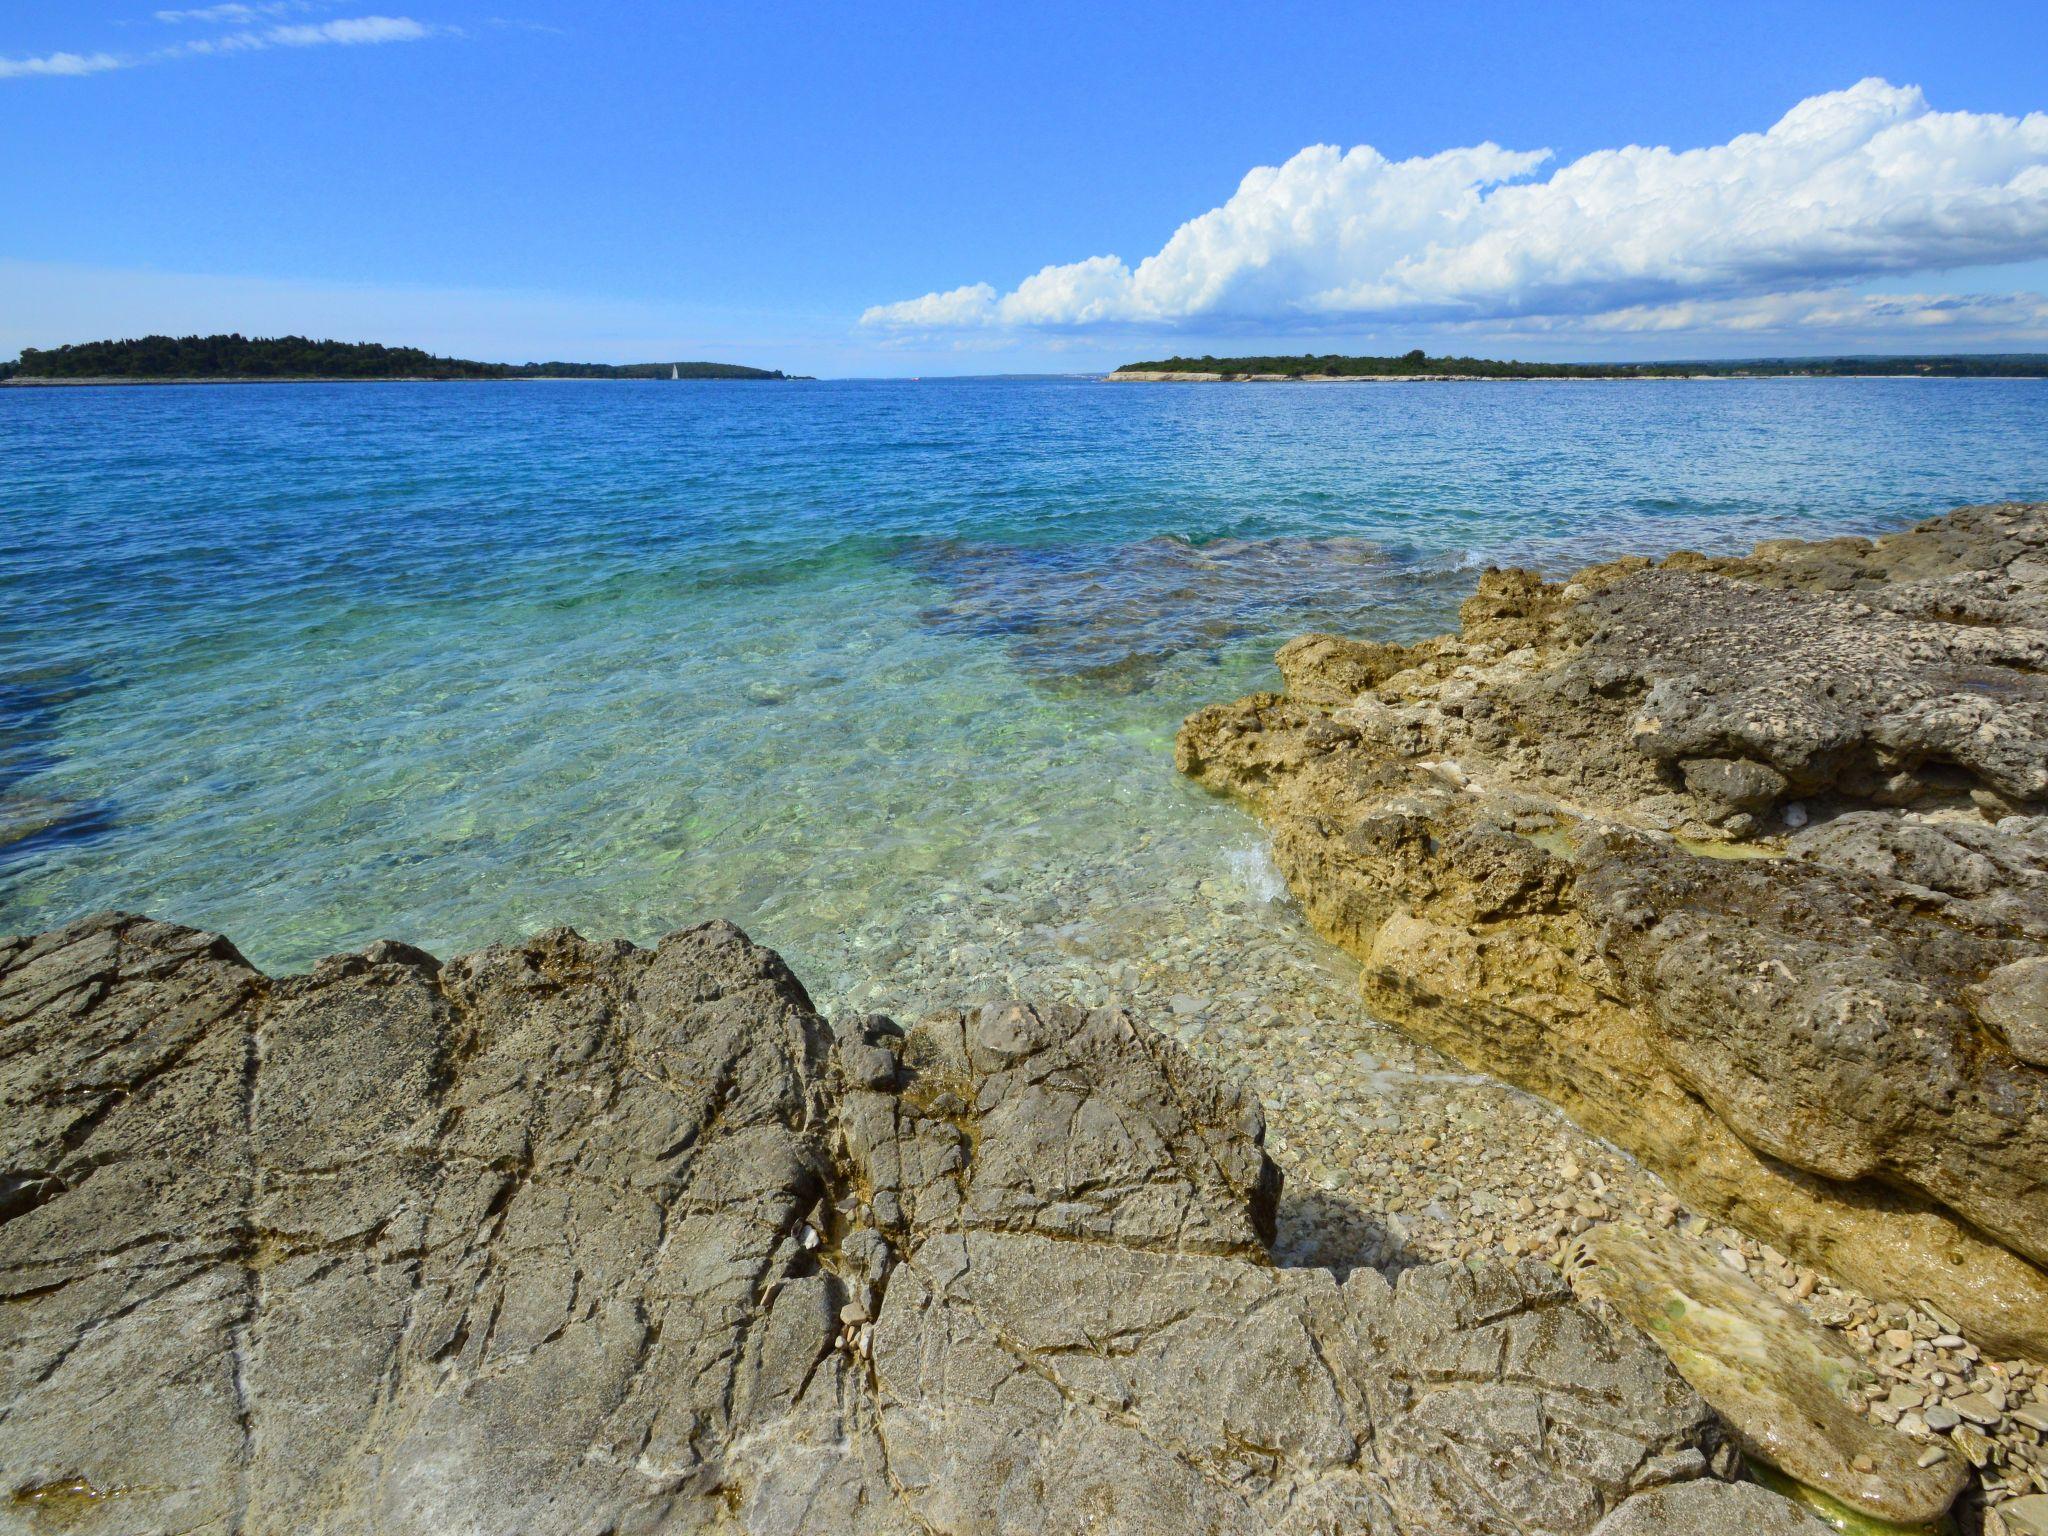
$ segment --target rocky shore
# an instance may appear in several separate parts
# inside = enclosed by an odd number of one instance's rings
[[[217,935],[111,914],[0,947],[0,1461],[2,1530],[241,1532],[1299,1532],[1817,1535],[1823,1528],[1779,1496],[1742,1482],[1721,1421],[1614,1306],[1576,1301],[1555,1268],[1532,1261],[1420,1264],[1398,1275],[1283,1265],[1272,1257],[1281,1186],[1254,1099],[1121,1011],[997,1004],[900,1028],[876,1014],[825,1021],[777,957],[717,922],[673,935],[653,952],[556,933],[445,963],[390,943],[273,981]]]
[[[778,959],[722,923],[685,931],[650,952],[558,933],[445,963],[391,943],[273,981],[212,934],[110,915],[0,949],[0,1531],[949,1531],[1820,1532],[1780,1495],[1732,1478],[1739,1458],[1850,1530],[1929,1529],[1948,1504],[1966,1536],[2048,1532],[2041,1078],[2048,507],[1970,508],[1885,541],[1765,546],[1743,560],[1620,561],[1560,582],[1489,572],[1455,636],[1404,647],[1309,636],[1281,653],[1286,690],[1193,717],[1180,763],[1266,820],[1273,856],[1097,922],[1087,884],[1042,892],[1043,919],[1010,933],[972,889],[934,907],[923,933],[829,1024]],[[1351,956],[1330,953],[1264,885],[1282,873],[1312,924]],[[988,994],[1040,1000],[956,1011]]]
[[[1847,1337],[1867,1381],[1823,1340],[1808,1339],[1807,1362],[1859,1419],[1900,1428],[1931,1466],[1960,1451],[1997,1526],[2033,1531],[2040,1522],[2048,1317],[2048,1057],[2040,1035],[2048,1004],[2048,506],[1971,507],[1885,540],[1763,545],[1746,558],[1616,562],[1552,584],[1523,572],[1490,572],[1464,608],[1462,633],[1406,647],[1310,636],[1281,652],[1286,690],[1192,716],[1180,738],[1182,768],[1250,805],[1272,829],[1275,857],[1315,927],[1358,957],[1365,1006],[1458,1060],[1538,1092],[1669,1180],[1671,1194],[1608,1169],[1589,1190],[1583,1165],[1535,1239],[1592,1288],[1626,1301],[1656,1293],[1708,1314],[1798,1320]],[[1835,1492],[1877,1514],[1882,1500],[1853,1484],[1864,1450],[1834,1475]],[[1749,1289],[1709,1301],[1701,1250]],[[1806,1390],[1795,1372],[1779,1392],[1785,1410]]]

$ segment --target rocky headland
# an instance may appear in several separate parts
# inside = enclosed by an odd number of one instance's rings
[[[1398,1275],[1277,1265],[1270,1252],[1281,1185],[1255,1099],[1122,1011],[993,1005],[900,1028],[879,1015],[823,1020],[777,957],[719,922],[677,933],[651,951],[558,932],[448,962],[390,943],[271,980],[214,934],[110,914],[0,948],[0,1529],[27,1532],[1262,1532],[1487,1533],[1820,1532],[1791,1502],[1730,1477],[1737,1461],[1716,1415],[1614,1307],[1575,1300],[1555,1268],[1533,1261],[1423,1264]]]
[[[1653,1198],[1549,1230],[1550,1255],[1633,1315],[1725,1318],[1719,1339],[1827,1324],[1862,1345],[1851,1360],[1826,1336],[1758,1355],[1801,1359],[1763,1412],[1697,1362],[1730,1350],[1665,1339],[1731,1421],[1788,1420],[1816,1378],[1865,1425],[1897,1426],[1930,1470],[1959,1450],[2013,1529],[2034,1530],[2047,1480],[2048,1397],[2037,1362],[2048,1357],[2048,588],[2048,505],[1968,507],[1887,539],[1763,544],[1747,557],[1616,561],[1552,583],[1525,571],[1489,572],[1462,610],[1462,633],[1405,646],[1309,635],[1280,653],[1285,689],[1193,715],[1179,740],[1183,770],[1247,803],[1270,827],[1275,858],[1314,926],[1358,958],[1365,1006],[1458,1060],[1539,1093],[1661,1174],[1679,1199]],[[1820,1479],[1848,1503],[1901,1517],[1867,1482],[1881,1453],[1857,1449]]]

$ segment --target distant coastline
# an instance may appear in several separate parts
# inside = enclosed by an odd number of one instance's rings
[[[0,378],[0,389],[204,385],[367,384],[454,384],[504,382],[595,382],[623,379],[651,382],[670,382],[662,375],[635,373],[600,374],[536,373],[472,376],[392,375],[203,375],[51,377],[14,375]],[[680,382],[815,382],[815,377],[780,373],[695,375],[685,372],[680,375]]]
[[[1597,364],[1532,363],[1461,357],[1431,357],[1418,350],[1385,357],[1328,355],[1174,358],[1123,365],[1105,376],[1106,382],[1292,382],[1315,383],[1784,378],[2048,378],[2048,354],[1982,354],[1855,356]]]
[[[685,361],[621,364],[550,362],[507,364],[437,356],[417,348],[311,339],[300,336],[250,338],[235,333],[206,336],[150,336],[72,344],[52,349],[24,348],[18,361],[0,364],[0,385],[96,385],[146,383],[407,382],[435,382],[513,379],[788,380],[784,372],[728,363]]]

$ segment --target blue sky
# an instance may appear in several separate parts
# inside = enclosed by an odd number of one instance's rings
[[[145,330],[309,331],[502,359],[716,357],[826,374],[1090,369],[1164,352],[1440,349],[1551,358],[2048,346],[2048,5],[1506,5],[626,5],[415,0],[153,5],[0,3],[0,351]],[[1707,155],[1612,155],[1633,145]]]

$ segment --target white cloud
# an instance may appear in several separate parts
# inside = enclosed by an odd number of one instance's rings
[[[298,47],[328,44],[352,45],[421,40],[429,36],[431,29],[411,18],[373,15],[319,23],[279,26],[262,35],[273,45]]]
[[[1857,281],[1947,268],[2026,260],[2048,254],[2048,117],[1932,111],[1919,89],[1873,79],[1801,102],[1767,131],[1688,151],[1634,146],[1594,152],[1539,177],[1550,151],[1511,152],[1491,143],[1393,162],[1370,147],[1310,146],[1280,166],[1254,168],[1227,202],[1187,223],[1135,269],[1113,255],[1046,267],[1003,294],[984,282],[867,310],[862,323],[892,331],[1068,328],[1111,325],[1171,329],[1198,323],[1306,328],[1357,319],[1450,324],[1638,314],[1647,330],[1659,308],[1817,291]]]
[[[207,54],[248,52],[280,47],[296,48],[326,45],[346,46],[423,40],[433,34],[433,29],[411,18],[370,16],[315,23],[279,25],[260,30],[245,30],[183,44],[165,53]]]
[[[126,61],[117,56],[102,52],[83,54],[68,52],[59,52],[37,57],[15,58],[0,57],[0,78],[36,76],[81,76],[121,68]]]
[[[234,54],[278,48],[298,48],[328,45],[350,46],[422,40],[451,29],[434,27],[408,17],[372,15],[314,23],[280,24],[258,29],[246,29],[183,42],[141,54],[56,53],[40,58],[0,59],[0,78],[40,75],[84,75],[186,57]],[[282,13],[302,6],[282,4],[255,5],[223,4],[196,10],[165,10],[154,13],[159,21],[232,21]]]
[[[301,0],[273,0],[264,4],[225,3],[190,9],[160,9],[153,13],[156,21],[168,24],[194,23],[233,24],[248,24],[265,17],[282,15],[288,12],[308,8]]]
[[[1545,337],[1563,334],[1618,337],[1666,335],[1793,337],[1810,342],[1917,339],[1932,347],[1962,341],[1981,343],[2048,340],[2048,296],[2028,292],[1875,294],[1818,289],[1729,299],[1698,299],[1621,307],[1594,314],[1525,316],[1506,321],[1462,322],[1444,328],[1452,331],[1482,329],[1495,336]]]

